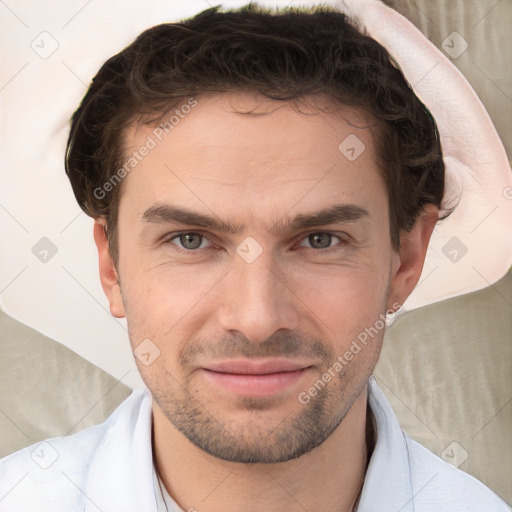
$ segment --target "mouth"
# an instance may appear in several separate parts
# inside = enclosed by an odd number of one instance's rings
[[[252,360],[245,360],[240,359],[220,362],[206,365],[201,369],[207,379],[215,386],[219,386],[226,390],[239,395],[250,396],[267,396],[283,392],[295,386],[312,370],[313,366],[295,361],[282,359]]]

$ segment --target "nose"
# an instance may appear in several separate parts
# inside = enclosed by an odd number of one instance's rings
[[[249,263],[241,257],[235,256],[234,267],[228,275],[224,285],[222,305],[218,310],[218,317],[222,328],[232,333],[241,333],[249,340],[253,342],[263,342],[275,332],[281,329],[293,330],[297,327],[300,316],[298,309],[299,301],[293,291],[286,282],[284,270],[278,267],[270,255],[266,255],[264,251],[256,260]]]

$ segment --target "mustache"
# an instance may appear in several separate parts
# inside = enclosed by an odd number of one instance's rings
[[[191,340],[185,347],[180,355],[180,362],[182,366],[192,366],[194,361],[200,356],[209,359],[230,359],[239,357],[250,358],[291,357],[298,357],[319,360],[327,363],[334,358],[334,354],[327,350],[324,343],[318,338],[311,336],[299,336],[291,331],[290,332],[276,333],[262,342],[254,342],[249,340],[241,334],[222,338],[215,342],[201,338]]]

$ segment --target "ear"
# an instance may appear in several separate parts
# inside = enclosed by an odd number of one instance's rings
[[[94,239],[98,251],[100,280],[104,291],[109,301],[111,314],[117,318],[121,318],[125,317],[124,304],[123,304],[118,275],[110,253],[108,241],[105,230],[106,222],[103,218],[95,219],[94,230]]]
[[[429,242],[439,216],[439,210],[434,204],[427,204],[415,223],[411,231],[401,234],[400,239],[400,249],[396,256],[392,271],[390,290],[390,294],[388,300],[388,309],[393,309],[393,305],[399,304],[402,305],[418,283],[423,267]]]

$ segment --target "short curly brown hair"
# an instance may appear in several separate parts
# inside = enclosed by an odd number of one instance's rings
[[[240,9],[224,11],[217,7],[208,9],[191,18],[178,23],[165,23],[146,30],[129,46],[106,61],[97,74],[73,117],[66,153],[65,167],[79,205],[89,216],[107,218],[109,245],[113,260],[117,262],[117,217],[122,185],[105,188],[126,158],[123,148],[123,137],[127,128],[135,122],[153,123],[155,116],[168,112],[179,103],[202,94],[236,91],[258,92],[276,101],[295,101],[309,95],[323,95],[335,104],[343,104],[363,109],[382,125],[377,142],[377,154],[389,201],[390,234],[393,248],[399,251],[401,231],[410,231],[425,204],[430,203],[440,208],[444,190],[444,166],[438,130],[431,114],[415,94],[395,62],[381,45],[361,31],[356,22],[337,10],[323,6],[311,8],[290,8],[272,11],[250,4]]]

